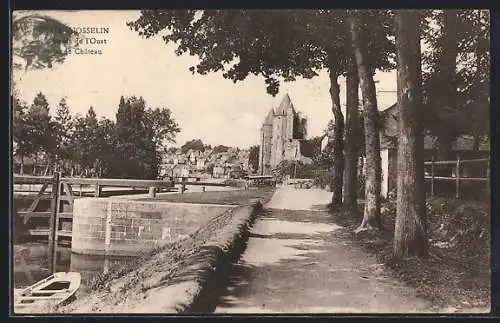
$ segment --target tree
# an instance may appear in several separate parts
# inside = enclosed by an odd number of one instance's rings
[[[420,13],[416,10],[395,10],[395,21],[397,57],[398,66],[397,71],[398,105],[399,116],[398,125],[397,200],[397,206],[394,239],[394,257],[401,258],[412,256],[426,256],[428,245],[426,229],[424,182],[423,159],[423,135],[420,113],[422,109],[420,35]]]
[[[77,163],[80,170],[84,172],[87,176],[91,171],[98,156],[100,149],[97,138],[98,128],[98,120],[94,110],[91,106],[84,117],[77,115],[74,119],[74,129],[72,141],[74,143],[72,155]]]
[[[117,154],[122,158],[116,160],[115,170],[114,168],[112,177],[142,179],[146,178],[146,174],[150,175],[153,171],[151,168],[155,161],[150,159],[157,156],[151,156],[151,150],[148,154],[148,148],[151,149],[151,143],[148,143],[148,132],[144,124],[145,104],[144,99],[133,96],[127,99],[122,96],[116,116],[116,122],[114,132],[115,145]]]
[[[15,153],[19,156],[20,160],[20,174],[23,175],[24,173],[24,160],[26,155],[33,153],[34,149],[33,143],[32,139],[29,134],[29,128],[27,122],[27,112],[28,108],[25,103],[21,102],[17,95],[14,95],[12,104],[13,106],[13,121],[12,125],[13,131],[13,138],[15,145]]]
[[[249,156],[249,160],[248,162],[252,169],[256,171],[259,167],[260,147],[259,145],[255,145],[250,147]]]
[[[138,98],[134,96],[126,99],[122,96],[120,99],[119,107],[116,116],[116,122],[114,126],[113,142],[115,153],[121,158],[116,158],[115,162],[115,166],[110,172],[111,176],[120,178],[151,179],[157,178],[161,156],[160,152],[164,150],[166,142],[175,142],[175,136],[180,130],[177,123],[171,114],[170,110],[165,108],[159,109],[160,108],[153,109],[146,106],[146,103],[142,97]],[[109,122],[105,125],[109,128]]]
[[[346,79],[346,88],[347,92],[346,99],[346,124],[345,135],[346,141],[344,159],[345,157],[344,178],[344,191],[343,202],[345,210],[352,213],[358,213],[357,196],[358,198],[358,167],[360,138],[359,115],[358,113],[359,105],[358,91],[359,87],[359,80],[355,63],[353,59],[352,59]]]
[[[58,160],[62,162],[71,160],[71,152],[73,144],[71,139],[72,135],[73,126],[72,117],[65,99],[63,97],[59,103],[55,113],[53,126],[55,139],[55,150],[54,152],[56,164]]]
[[[97,149],[96,156],[93,166],[100,178],[101,177],[107,177],[112,171],[114,162],[117,158],[113,140],[114,140],[114,122],[106,118],[102,117],[99,121],[96,129],[95,144],[95,148]]]
[[[229,147],[222,145],[218,145],[213,148],[213,153],[220,153],[227,152],[229,149]]]
[[[175,52],[179,55],[186,53],[199,56],[200,62],[195,66],[190,67],[190,71],[204,75],[210,72],[223,71],[223,77],[235,82],[244,80],[250,73],[264,76],[269,95],[277,95],[279,88],[279,80],[292,81],[299,76],[310,78],[316,76],[321,69],[329,69],[331,84],[332,110],[336,116],[337,129],[343,128],[338,95],[338,76],[345,72],[347,55],[351,52],[346,45],[348,35],[344,20],[345,10],[288,10],[284,11],[270,10],[171,10],[167,11],[155,10],[143,10],[139,19],[128,23],[131,29],[148,38],[165,31],[163,38],[166,42],[174,42],[179,45]],[[382,24],[373,24],[374,39],[369,44],[370,49],[375,53],[376,61],[381,66],[387,65],[385,48],[392,46],[386,36],[386,27]],[[342,176],[334,176],[336,190],[331,200],[334,204],[341,202]],[[342,168],[343,158],[337,158],[337,171]],[[337,144],[342,145],[341,139],[336,139]],[[381,15],[370,15],[376,19]],[[343,150],[337,148],[339,155]],[[342,136],[342,130],[336,133]]]
[[[41,92],[36,95],[31,105],[27,110],[24,120],[24,128],[27,138],[27,142],[29,142],[29,153],[35,155],[35,168],[38,161],[39,153],[43,152],[47,155],[52,154],[54,145],[53,124],[49,112],[49,105],[44,95]]]
[[[145,112],[146,128],[150,130],[153,143],[154,143],[156,151],[159,152],[164,149],[166,144],[171,143],[175,143],[176,134],[180,132],[180,129],[178,124],[172,116],[170,109],[166,108],[157,108],[153,109],[148,107]]]
[[[365,137],[366,169],[365,194],[365,205],[363,219],[361,224],[355,231],[357,232],[369,229],[382,227],[380,215],[381,169],[379,129],[378,124],[378,113],[375,84],[373,78],[374,67],[371,62],[373,59],[369,54],[367,46],[367,34],[366,29],[369,25],[363,20],[365,14],[353,9],[352,15],[349,16],[350,31],[352,47],[357,67],[362,95],[363,103],[363,113]]]
[[[195,150],[201,151],[203,152],[205,148],[204,144],[203,143],[200,139],[194,139],[189,141],[188,141],[183,145],[181,146],[181,150],[182,154],[186,154],[190,149]]]
[[[423,67],[424,99],[426,103],[425,118],[424,122],[428,131],[438,137],[438,159],[452,159],[452,141],[461,134],[470,134],[477,138],[489,135],[489,77],[490,65],[489,16],[487,11],[466,9],[434,10],[424,18],[423,34],[425,43],[429,49],[423,53]],[[450,173],[450,168],[437,169],[439,174],[446,175]],[[444,121],[448,126],[442,127]]]

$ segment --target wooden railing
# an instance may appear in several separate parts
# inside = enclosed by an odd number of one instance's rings
[[[435,181],[455,181],[455,196],[457,199],[460,198],[460,189],[461,183],[466,182],[486,182],[486,188],[489,192],[490,184],[490,158],[479,159],[475,159],[461,160],[458,156],[456,160],[442,161],[435,161],[434,158],[430,161],[424,162],[424,167],[430,167],[430,175],[426,175],[425,178],[426,180],[430,180],[431,191],[431,195],[434,196],[435,194]],[[463,165],[473,163],[484,163],[486,167],[486,177],[470,177],[462,176],[461,171]],[[444,176],[436,176],[436,171],[435,170],[436,166],[440,166],[442,165],[446,165],[450,166],[455,169],[455,176],[448,177]]]

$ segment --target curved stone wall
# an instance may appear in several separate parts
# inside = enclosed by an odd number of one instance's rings
[[[154,248],[179,239],[195,231],[208,222],[211,218],[236,207],[231,205],[156,202],[95,198],[75,199],[73,211],[72,244],[72,252],[82,254],[121,256],[133,256],[150,250]]]

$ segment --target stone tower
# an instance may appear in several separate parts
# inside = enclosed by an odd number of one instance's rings
[[[271,174],[272,169],[276,167],[283,159],[292,160],[300,159],[300,139],[304,139],[306,133],[305,128],[306,124],[295,110],[290,98],[286,93],[279,106],[275,109],[271,109],[266,118],[262,126],[260,136],[259,174],[263,175],[267,175]]]
[[[260,141],[259,164],[259,174],[262,175],[269,174],[271,170],[271,160],[272,142],[272,138],[273,124],[274,112],[272,108],[268,114],[261,128],[260,135]]]

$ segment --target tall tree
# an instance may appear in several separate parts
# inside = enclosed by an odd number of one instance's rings
[[[28,108],[27,105],[20,100],[17,95],[14,95],[12,105],[13,103],[13,119],[12,123],[13,135],[13,140],[15,144],[15,154],[19,156],[20,160],[20,174],[23,175],[24,173],[24,161],[26,156],[33,153],[34,149],[33,144],[32,137],[30,136],[27,121],[27,112]]]
[[[147,130],[144,123],[145,103],[143,99],[134,96],[127,99],[121,96],[119,107],[116,116],[116,121],[114,134],[117,152],[122,158],[117,160],[118,164],[113,174],[114,177],[142,179],[146,178],[146,173],[149,173],[148,167],[151,161],[146,150],[149,146],[147,143],[148,137]]]
[[[362,95],[363,103],[363,112],[365,139],[366,167],[365,194],[365,205],[363,219],[361,224],[356,230],[356,232],[374,228],[381,228],[380,207],[381,175],[380,145],[378,119],[378,111],[375,84],[373,78],[374,68],[372,64],[373,59],[369,54],[367,46],[367,42],[368,34],[366,28],[371,27],[365,20],[366,14],[354,9],[349,17],[350,32],[352,47],[357,67]]]
[[[423,157],[423,130],[421,125],[422,95],[420,36],[420,14],[418,10],[395,10],[395,21],[397,60],[397,83],[399,122],[398,126],[397,187],[397,206],[394,239],[394,255],[398,258],[413,256],[426,256],[428,248],[426,226]]]
[[[359,113],[358,115],[359,103],[358,93],[359,87],[359,80],[355,63],[353,58],[350,63],[350,67],[346,79],[346,127],[345,136],[346,140],[345,149],[344,188],[344,208],[349,212],[354,213],[358,212],[357,198],[358,184],[358,165],[360,140]]]
[[[429,13],[424,20],[423,35],[427,50],[423,52],[423,64],[424,98],[426,102],[425,124],[428,131],[438,137],[438,158],[443,159],[453,158],[451,144],[456,137],[463,134],[473,134],[476,138],[489,134],[489,77],[490,65],[489,16],[487,11],[481,10],[462,9],[458,10],[434,10]],[[448,174],[450,169],[438,170],[440,174]],[[447,126],[443,128],[442,123],[446,122]]]
[[[24,120],[28,138],[32,148],[31,152],[35,158],[35,167],[37,166],[39,154],[44,154],[47,158],[53,151],[54,146],[53,125],[50,114],[49,105],[45,96],[40,91],[36,96],[28,109]]]
[[[65,99],[63,97],[60,101],[57,107],[54,118],[54,122],[55,150],[54,154],[55,156],[55,161],[66,162],[70,160],[71,158],[72,143],[71,139],[73,127],[72,117]]]
[[[98,120],[95,112],[91,106],[84,117],[76,115],[74,122],[74,129],[72,141],[74,144],[73,154],[77,162],[81,172],[84,172],[84,174],[89,175],[93,167],[99,152],[100,148],[96,139],[98,131]]]
[[[145,111],[146,128],[151,131],[151,137],[154,144],[155,148],[158,152],[162,151],[166,148],[166,144],[175,143],[175,137],[180,131],[179,125],[173,117],[170,109],[166,108],[157,108],[153,109],[148,107]]]
[[[251,166],[254,171],[258,170],[259,162],[260,145],[256,145],[250,147],[249,156],[249,160],[248,162],[250,166]]]
[[[457,34],[458,14],[458,10],[454,9],[447,9],[443,11],[443,25],[441,41],[441,48],[439,60],[439,73],[435,74],[440,89],[438,96],[433,96],[435,109],[446,107],[455,108],[457,104],[457,82],[456,73],[458,50]],[[438,132],[438,159],[443,160],[447,160],[452,159],[452,142],[454,138],[449,131],[444,130]],[[451,169],[447,167],[439,170],[445,177],[447,173],[451,174]],[[440,127],[440,129],[445,129],[448,127]]]

